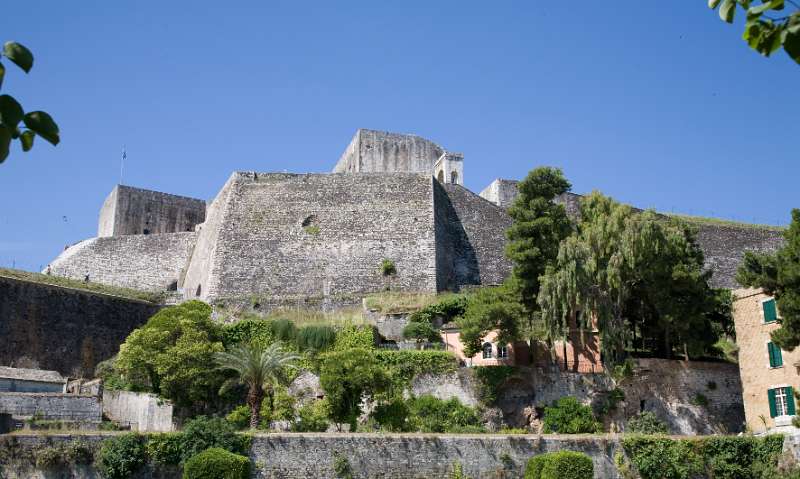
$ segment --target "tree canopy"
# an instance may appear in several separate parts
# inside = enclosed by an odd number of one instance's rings
[[[737,274],[737,281],[744,286],[763,288],[767,294],[774,296],[779,313],[780,328],[771,333],[772,341],[782,349],[793,351],[800,343],[800,209],[793,209],[792,214],[792,222],[784,234],[785,244],[775,254],[747,252]]]
[[[635,346],[635,333],[639,330],[641,343],[664,357],[671,357],[675,344],[680,344],[684,353],[700,354],[716,339],[709,317],[716,310],[715,295],[707,283],[711,273],[703,270],[703,255],[689,227],[674,220],[659,216],[652,212],[638,212],[595,191],[582,200],[580,220],[574,233],[561,242],[556,262],[543,275],[538,299],[548,336],[553,339],[565,338],[571,327],[591,328],[596,326],[600,333],[604,361],[610,364],[618,363],[624,357],[626,347]]]
[[[12,140],[19,140],[23,151],[28,152],[33,146],[34,140],[37,135],[54,145],[58,144],[60,139],[58,126],[49,114],[43,111],[34,111],[26,113],[20,103],[12,95],[4,94],[0,96],[0,163],[4,162],[9,155]],[[24,46],[15,42],[5,42],[0,58],[4,57],[16,65],[26,73],[29,73],[33,66],[34,60],[32,52]],[[6,71],[4,65],[0,61],[0,89],[2,86]],[[20,130],[20,123],[25,126]]]
[[[214,354],[223,350],[221,328],[211,320],[211,306],[199,301],[189,301],[178,305],[164,308],[153,316],[140,328],[133,331],[121,346],[114,366],[130,388],[150,391],[172,400],[179,406],[189,406],[196,402],[209,403],[217,392],[225,377],[213,368]]]

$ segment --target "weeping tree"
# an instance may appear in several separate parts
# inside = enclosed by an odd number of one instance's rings
[[[228,387],[234,383],[244,384],[248,387],[247,403],[250,408],[250,424],[251,430],[257,428],[260,421],[260,412],[263,400],[268,397],[272,408],[275,386],[287,382],[287,372],[294,367],[293,363],[301,358],[296,354],[283,350],[278,342],[265,346],[258,344],[238,345],[225,352],[220,352],[215,355],[219,370],[233,370],[238,375],[235,379],[222,387]]]
[[[680,344],[685,355],[702,353],[715,339],[709,318],[715,311],[714,293],[708,285],[710,272],[703,270],[703,255],[695,240],[693,232],[685,225],[649,212],[639,213],[595,191],[582,200],[581,217],[576,231],[561,243],[556,261],[542,275],[538,302],[549,339],[564,339],[573,325],[585,329],[595,326],[599,329],[604,362],[614,365],[624,358],[626,346],[634,345],[636,329],[640,331],[643,345],[645,339],[658,340],[657,351],[665,357],[671,357],[675,345]]]

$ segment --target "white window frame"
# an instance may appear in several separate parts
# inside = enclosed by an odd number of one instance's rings
[[[775,392],[775,402],[777,417],[788,416],[788,399],[786,391],[787,387],[778,387],[774,388]]]
[[[494,356],[494,351],[493,345],[489,342],[485,342],[482,346],[482,358],[485,359],[492,359]],[[487,345],[489,346],[488,351],[488,357],[487,354]]]
[[[507,359],[508,357],[508,346],[506,345],[498,345],[497,350],[497,355],[498,359]]]

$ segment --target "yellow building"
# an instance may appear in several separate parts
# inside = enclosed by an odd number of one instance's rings
[[[770,333],[779,327],[779,316],[774,299],[759,289],[740,289],[733,292],[733,314],[739,351],[739,365],[743,391],[743,398],[747,427],[754,432],[760,432],[777,427],[790,426],[792,418],[795,414],[795,391],[800,391],[800,347],[791,352],[783,351],[770,341]]]

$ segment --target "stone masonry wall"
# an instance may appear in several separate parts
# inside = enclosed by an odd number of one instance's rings
[[[451,184],[442,185],[436,182],[435,188],[442,188],[446,193],[447,200],[439,202],[443,195],[435,194],[434,201],[437,209],[442,208],[446,210],[449,233],[442,245],[443,249],[451,249],[453,256],[453,266],[446,264],[446,258],[437,262],[442,271],[439,277],[451,267],[452,274],[451,278],[442,280],[445,286],[440,282],[440,289],[453,289],[448,286],[454,282],[458,286],[474,284],[495,285],[502,283],[511,273],[512,263],[505,255],[506,236],[504,231],[513,223],[506,211],[473,193],[462,186]]]
[[[263,301],[300,302],[315,298],[339,298],[350,295],[357,302],[363,294],[389,288],[402,291],[436,291],[432,177],[427,175],[403,174],[348,175],[344,174],[275,174],[235,173],[222,192],[227,198],[218,209],[216,203],[211,207],[207,224],[202,227],[184,288],[187,294],[200,290],[202,299],[215,300],[258,298]],[[397,275],[383,277],[380,268],[383,258],[395,262]],[[208,271],[206,276],[194,263],[205,264]],[[206,284],[196,282],[205,276]]]
[[[440,146],[424,138],[414,135],[400,134],[364,129],[359,129],[333,169],[333,173],[389,173],[400,172],[433,174],[434,164],[445,151]]]
[[[105,201],[100,211],[98,233],[99,237],[112,236],[186,232],[192,232],[197,224],[202,223],[205,218],[206,203],[202,200],[121,185],[114,188]]]
[[[130,424],[132,430],[143,432],[166,432],[174,430],[173,417],[173,406],[171,402],[152,394],[121,391],[103,390],[102,412],[110,419],[125,424]]]
[[[466,477],[478,479],[502,477],[522,477],[526,461],[533,455],[560,450],[584,451],[593,459],[596,479],[616,479],[620,476],[614,465],[614,455],[621,447],[617,439],[611,436],[445,435],[405,434],[363,434],[283,433],[279,434],[258,434],[253,436],[250,458],[254,466],[250,477],[254,479],[332,479],[336,477],[333,467],[336,456],[342,456],[349,462],[355,479],[450,479],[455,462],[460,464]],[[45,447],[78,440],[96,449],[112,434],[38,435],[0,435],[0,460],[0,476],[9,479],[52,479],[52,473],[35,468],[35,452]],[[133,475],[130,479],[179,479],[181,475],[178,469],[156,470],[146,467]],[[98,471],[93,466],[73,467],[58,472],[59,476],[74,479],[101,479]]]
[[[70,247],[60,254],[49,266],[52,274],[82,280],[88,275],[91,281],[111,285],[151,291],[164,291],[177,285],[181,272],[187,263],[197,236],[197,232],[143,235],[131,235],[88,239]]]
[[[94,293],[0,277],[0,361],[0,365],[19,366],[29,366],[58,371],[63,375],[73,376],[90,375],[97,363],[116,354],[120,345],[131,331],[142,324],[160,309],[159,305]]]
[[[36,416],[44,420],[55,420],[78,421],[99,422],[102,418],[102,406],[99,398],[95,396],[81,395],[69,395],[57,393],[0,393],[0,413],[5,413],[17,417],[31,417]]]
[[[480,192],[479,195],[485,199],[503,208],[508,208],[513,202],[517,195],[517,184],[520,182],[516,180],[500,179],[496,179]]]

